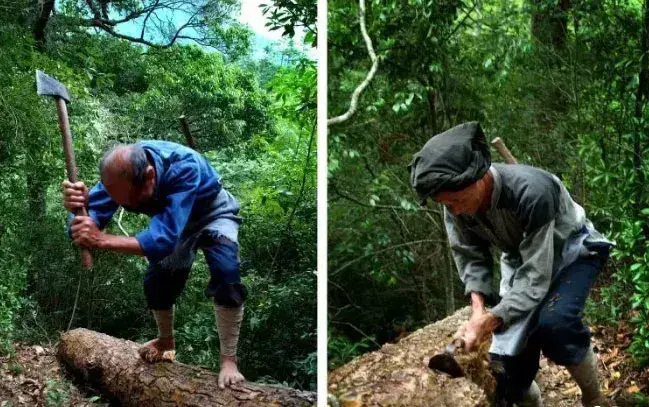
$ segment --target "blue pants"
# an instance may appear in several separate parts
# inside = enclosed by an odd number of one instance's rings
[[[586,247],[592,252],[598,254],[579,258],[564,270],[560,276],[552,285],[538,312],[535,327],[530,334],[527,345],[522,354],[514,356],[490,354],[492,371],[497,381],[496,399],[505,400],[510,404],[520,400],[530,386],[538,371],[541,351],[548,358],[557,364],[565,366],[579,364],[583,359],[590,345],[590,330],[582,321],[582,315],[586,300],[598,273],[608,259],[609,245],[599,244]]]
[[[208,286],[205,291],[206,296],[213,298],[216,304],[227,307],[239,307],[244,303],[247,292],[245,286],[240,282],[238,244],[220,235],[217,231],[205,230],[194,239],[179,245],[173,255],[173,261],[163,261],[150,265],[144,277],[144,291],[149,309],[162,310],[170,309],[184,289],[197,249],[201,248],[205,256],[211,276]]]

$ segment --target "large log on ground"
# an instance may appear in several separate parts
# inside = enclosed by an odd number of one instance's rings
[[[75,329],[62,335],[58,353],[59,359],[77,376],[109,398],[123,406],[184,406],[188,407],[221,406],[253,407],[264,406],[313,406],[316,402],[316,393],[300,391],[284,387],[249,383],[245,383],[223,390],[218,389],[218,374],[204,369],[179,363],[162,362],[150,365],[139,358],[136,343],[85,329]]]
[[[431,371],[427,366],[430,357],[443,350],[459,327],[467,321],[469,316],[469,308],[467,307],[450,316],[416,331],[396,344],[386,344],[379,350],[360,356],[329,374],[329,405],[344,407],[383,406],[425,406],[448,407],[472,407],[488,405],[486,392],[480,387],[490,388],[492,377],[483,375],[488,374],[485,346],[479,354],[460,356],[460,363],[471,378],[461,378],[453,379],[448,376]]]

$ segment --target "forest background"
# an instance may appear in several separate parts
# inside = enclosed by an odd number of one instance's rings
[[[349,109],[351,92],[375,70],[353,116],[342,123],[330,123],[328,138],[329,272],[329,368],[340,366],[355,356],[395,340],[466,305],[463,288],[449,254],[440,205],[420,206],[410,185],[407,168],[412,156],[431,136],[463,122],[480,120],[489,140],[501,136],[519,162],[545,168],[560,177],[576,201],[582,205],[599,230],[618,243],[608,267],[600,276],[586,313],[589,323],[632,327],[633,339],[629,349],[639,370],[649,364],[649,185],[649,111],[649,9],[647,1],[525,0],[369,0],[363,15],[356,1],[330,0],[328,4],[328,117],[336,117]],[[364,16],[376,59],[373,64],[359,26],[359,14]],[[493,149],[493,161],[503,161]]]
[[[142,279],[146,264],[145,259],[95,251],[95,265],[90,273],[81,269],[79,251],[65,235],[67,215],[61,201],[61,183],[66,174],[55,106],[50,98],[36,96],[35,69],[40,69],[67,85],[72,100],[68,107],[80,179],[91,187],[98,179],[98,160],[109,144],[155,138],[187,144],[178,117],[185,114],[198,151],[204,154],[222,176],[224,184],[241,202],[244,221],[240,234],[243,279],[249,290],[239,349],[240,369],[249,380],[284,384],[303,389],[316,390],[316,158],[315,130],[316,68],[312,50],[316,43],[316,2],[276,0],[261,6],[268,29],[282,34],[287,41],[260,43],[249,27],[239,21],[239,0],[87,0],[12,0],[0,2],[0,184],[0,354],[13,354],[17,342],[53,346],[69,324],[141,342],[158,334],[143,297]],[[177,307],[175,327],[179,361],[218,369],[218,342],[211,303],[202,294],[210,274],[200,255]],[[111,234],[133,234],[147,225],[148,218],[126,213],[116,216],[109,226]],[[76,316],[70,322],[78,284],[80,289]]]

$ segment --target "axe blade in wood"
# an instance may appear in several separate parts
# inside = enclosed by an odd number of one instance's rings
[[[465,377],[464,371],[455,358],[455,353],[457,349],[464,347],[464,341],[461,339],[455,339],[452,343],[448,344],[443,352],[435,355],[430,358],[428,366],[429,368],[439,372],[447,374],[453,378]]]

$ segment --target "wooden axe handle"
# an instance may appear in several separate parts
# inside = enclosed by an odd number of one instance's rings
[[[59,124],[62,136],[63,148],[65,156],[68,179],[73,183],[77,182],[77,170],[75,160],[75,156],[72,144],[71,134],[69,125],[67,109],[65,101],[61,98],[55,97],[58,114]],[[90,269],[93,264],[93,260],[92,255],[88,249],[82,247],[82,264],[85,269]],[[82,207],[76,211],[75,215],[88,216],[86,208]]]
[[[517,164],[518,162],[507,147],[504,142],[500,137],[496,137],[491,143],[496,149],[503,158],[507,164]]]
[[[185,136],[188,146],[196,151],[196,147],[194,139],[190,131],[187,119],[185,115],[184,114],[179,117],[179,118],[181,125],[182,131]]]

